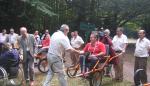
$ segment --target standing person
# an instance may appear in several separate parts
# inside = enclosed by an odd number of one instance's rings
[[[123,28],[122,27],[118,27],[116,31],[116,35],[114,37],[112,41],[113,45],[113,49],[114,49],[116,53],[125,53],[126,47],[127,47],[128,39],[127,41],[127,36],[123,34]],[[123,79],[123,64],[124,54],[123,54],[119,56],[118,59],[118,63],[114,65],[115,75],[115,81],[121,81],[122,83]]]
[[[100,41],[105,44],[106,50],[106,54],[107,56],[111,55],[112,51],[111,53],[112,43],[112,38],[110,36],[110,30],[109,29],[105,29],[104,32],[104,37],[100,38],[101,40]],[[105,76],[110,77],[111,76],[110,71],[111,73],[112,64],[110,64],[106,67]]]
[[[84,44],[84,42],[82,38],[78,35],[78,31],[74,31],[74,36],[71,40],[71,43],[72,47],[78,50],[80,50],[82,45]],[[77,53],[72,53],[71,56],[72,64],[75,65],[77,64],[79,56]]]
[[[137,39],[135,51],[134,56],[135,56],[135,60],[134,73],[136,73],[138,69],[143,69],[144,71],[145,72],[141,72],[140,75],[140,76],[144,77],[140,79],[140,77],[137,77],[136,81],[135,82],[135,86],[140,86],[140,83],[145,84],[147,83],[147,72],[146,74],[147,70],[147,58],[149,57],[149,53],[148,53],[150,50],[150,40],[148,40],[145,36],[145,31],[143,30],[139,30],[138,32],[139,38]]]
[[[39,51],[39,45],[41,45],[41,39],[40,41],[39,31],[36,30],[34,33],[35,43],[35,53],[37,54]]]
[[[58,75],[58,79],[60,84],[60,86],[68,86],[67,83],[65,72],[63,66],[64,68],[63,59],[63,53],[64,55],[65,51],[69,51],[79,53],[78,51],[72,48],[69,42],[69,40],[67,36],[67,35],[69,31],[69,26],[65,24],[63,24],[60,28],[60,30],[59,30],[52,35],[51,38],[51,43],[48,51],[48,55],[47,57],[49,64],[49,71],[47,75],[46,79],[43,85],[44,86],[52,86],[50,85],[49,85],[54,75],[54,73],[51,68],[51,65],[55,62],[57,62],[53,68],[56,70],[54,71],[60,71],[56,74]]]
[[[49,31],[50,30],[46,29],[44,34],[42,35],[41,40],[43,40],[46,34],[47,35],[48,35],[50,39],[50,36]]]
[[[40,39],[39,32],[37,29],[34,33],[34,37],[38,38],[39,39]]]
[[[27,28],[25,27],[21,27],[20,29],[21,37],[19,38],[19,42],[21,50],[21,52],[23,55],[23,65],[24,75],[26,82],[27,85],[30,81],[30,86],[33,86],[34,84],[34,42],[35,44],[34,36],[32,34],[28,34],[27,32]]]
[[[0,44],[5,43],[6,43],[7,39],[7,35],[8,37],[6,29],[4,29],[3,29],[1,34],[0,32]]]
[[[74,38],[74,32],[71,32],[71,40],[75,39]]]
[[[11,28],[10,31],[9,35],[8,33],[7,41],[8,43],[9,41],[10,45],[11,43],[13,48],[17,48],[18,38],[18,34],[15,33],[13,28]]]

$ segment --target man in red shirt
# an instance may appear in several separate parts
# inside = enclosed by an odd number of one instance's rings
[[[89,69],[89,66],[87,65],[92,64],[96,63],[96,62],[98,59],[99,58],[103,57],[105,55],[106,51],[105,45],[101,42],[98,41],[98,36],[96,34],[92,33],[90,36],[90,42],[86,44],[86,45],[83,50],[84,51],[79,52],[82,54],[86,53],[84,52],[89,52],[90,54],[87,60],[85,55],[80,55],[80,63],[81,67],[81,71],[83,74],[88,67]]]

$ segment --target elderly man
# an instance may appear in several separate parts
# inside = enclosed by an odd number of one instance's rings
[[[72,48],[69,42],[69,40],[67,36],[67,35],[69,31],[69,26],[65,24],[63,24],[60,28],[60,30],[59,30],[52,35],[51,38],[51,43],[48,51],[48,55],[47,59],[48,57],[49,66],[49,68],[50,66],[49,71],[47,75],[46,80],[43,85],[44,86],[51,86],[49,85],[51,80],[52,80],[54,73],[54,72],[53,70],[52,72],[51,65],[56,62],[58,62],[52,67],[56,70],[54,71],[60,71],[58,72],[57,72],[58,78],[60,85],[61,86],[67,86],[67,81],[65,75],[65,73],[63,69],[64,69],[63,66],[64,68],[63,64],[64,66],[63,61],[63,53],[64,55],[65,51],[69,51],[79,53],[78,51]]]
[[[34,57],[33,59],[34,55],[34,42],[35,44],[34,36],[32,34],[28,34],[27,32],[27,28],[25,27],[21,27],[20,29],[21,37],[19,39],[19,44],[22,52],[21,52],[23,55],[23,65],[24,75],[27,85],[30,81],[30,86],[31,86],[35,83],[33,83],[34,79]]]
[[[106,50],[106,55],[110,55],[112,53],[110,48],[112,48],[112,38],[110,36],[110,30],[109,29],[105,29],[104,32],[105,38],[104,36],[102,41],[105,45],[107,49]],[[105,72],[105,76],[110,77],[112,75],[110,74],[111,70],[112,64],[109,64],[106,68]]]
[[[134,70],[135,74],[138,70],[139,69],[141,69],[145,71],[140,73],[142,74],[140,76],[144,77],[140,79],[140,77],[138,77],[135,81],[135,86],[140,86],[140,82],[143,84],[147,83],[147,72],[146,74],[147,68],[147,59],[149,55],[149,53],[148,53],[150,50],[150,40],[148,40],[145,36],[145,31],[144,30],[140,30],[138,31],[139,39],[137,39],[135,51],[134,55],[135,57],[135,63]]]
[[[125,53],[126,47],[127,47],[128,39],[127,41],[127,36],[123,34],[123,28],[122,27],[118,27],[116,31],[116,34],[118,35],[115,35],[112,41],[113,45],[113,49],[114,49],[116,53]],[[118,62],[115,66],[114,64],[115,74],[115,81],[121,81],[122,83],[123,79],[123,62],[124,54],[123,54],[118,57]]]
[[[84,44],[84,42],[82,38],[78,35],[78,31],[74,31],[74,35],[72,39],[71,38],[71,43],[72,47],[78,50],[80,50],[82,45]],[[79,54],[73,53],[71,55],[72,64],[75,65],[77,64],[79,56]]]

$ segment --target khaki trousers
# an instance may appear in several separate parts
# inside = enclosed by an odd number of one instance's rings
[[[114,67],[115,75],[115,79],[118,80],[123,81],[123,62],[124,54],[123,54],[119,56],[118,59],[118,64],[115,64]],[[117,52],[116,54],[118,54]]]
[[[52,83],[51,82],[54,76],[54,71],[58,71],[60,72],[56,73],[58,77],[58,79],[60,86],[68,86],[67,83],[67,78],[66,74],[64,70],[64,64],[60,58],[61,57],[59,57],[56,55],[55,55],[48,53],[47,56],[48,61],[49,65],[49,70],[47,74],[46,79],[44,79],[44,81],[43,86],[54,86],[50,84]],[[52,71],[51,67],[54,62],[58,62],[54,64],[56,65],[54,66],[52,67],[56,70]]]

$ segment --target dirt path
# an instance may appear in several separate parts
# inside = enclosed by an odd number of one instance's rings
[[[124,65],[124,76],[125,80],[127,80],[133,82],[134,72],[134,58],[129,58],[128,56],[125,60]],[[150,64],[148,64],[147,70],[148,82],[150,82],[150,68],[149,70]]]

